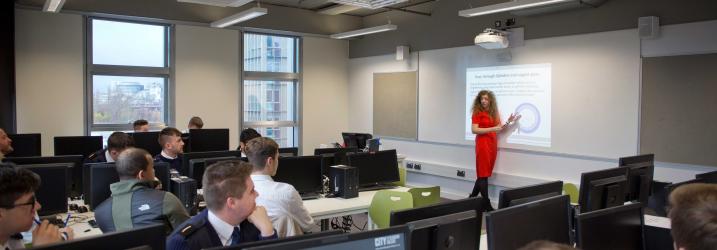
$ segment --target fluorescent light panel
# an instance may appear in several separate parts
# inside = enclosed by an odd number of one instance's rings
[[[342,4],[358,6],[364,8],[375,9],[404,2],[408,1],[409,0],[331,0],[331,2]]]
[[[351,31],[340,33],[334,34],[330,36],[331,38],[338,39],[342,39],[347,38],[364,35],[382,32],[394,30],[398,29],[397,28],[397,26],[392,24],[388,24],[384,25],[367,28]]]
[[[577,1],[575,0],[516,0],[514,1],[486,6],[459,11],[459,16],[468,17],[472,17],[502,12],[524,9],[541,6],[556,4],[566,2]]]
[[[177,0],[178,2],[182,2],[200,4],[222,7],[237,7],[242,6],[248,3],[254,1],[252,0]]]
[[[43,11],[46,12],[52,12],[56,13],[60,11],[60,10],[64,4],[65,0],[46,0],[44,5],[43,7]]]
[[[238,13],[224,18],[213,22],[210,25],[211,27],[222,28],[241,22],[245,21],[267,14],[268,12],[266,8],[254,7]]]
[[[350,5],[346,5],[338,4],[333,6],[319,10],[318,13],[328,15],[336,15],[348,12],[359,9],[361,9],[361,7]]]

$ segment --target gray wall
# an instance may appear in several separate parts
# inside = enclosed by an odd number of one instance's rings
[[[485,16],[467,18],[458,16],[458,10],[470,9],[468,2],[475,7],[503,2],[499,0],[475,1],[447,0],[434,2],[431,17],[395,11],[365,17],[363,21],[366,27],[385,24],[389,18],[392,23],[398,25],[398,31],[381,33],[350,41],[350,58],[384,55],[395,52],[395,47],[401,45],[409,45],[413,51],[473,45],[473,37],[485,28],[493,26],[493,21],[515,17],[509,13],[501,13]],[[665,0],[609,0],[597,8],[588,8],[528,17],[516,17],[517,25],[525,27],[525,39],[530,39],[636,28],[638,17],[654,15],[660,17],[660,25],[683,23],[717,19],[717,0],[687,0],[683,1]]]

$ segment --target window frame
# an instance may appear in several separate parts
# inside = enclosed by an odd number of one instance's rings
[[[175,25],[170,23],[153,22],[140,20],[124,19],[113,18],[94,16],[85,16],[84,26],[85,44],[85,75],[84,84],[85,101],[84,114],[85,134],[90,136],[93,131],[133,131],[133,123],[121,124],[117,123],[113,124],[94,124],[93,95],[93,76],[97,75],[129,77],[157,77],[165,79],[164,94],[164,115],[162,123],[150,123],[150,130],[158,130],[166,126],[173,126],[175,114],[174,98],[175,94],[174,88],[175,64],[174,58],[175,50]],[[138,66],[95,64],[93,62],[93,20],[98,20],[160,26],[164,26],[164,49],[165,53],[164,60],[164,67]]]
[[[303,40],[301,36],[250,31],[243,30],[240,34],[240,62],[240,67],[241,71],[240,78],[240,88],[241,92],[240,97],[241,108],[239,117],[240,123],[240,130],[247,128],[258,128],[285,127],[294,128],[294,145],[289,145],[292,147],[298,147],[301,154],[302,150],[302,138],[301,134],[302,128],[302,113],[303,111],[301,98],[302,94],[303,70],[302,64],[303,52],[302,46]],[[293,100],[295,109],[293,121],[286,120],[272,121],[245,121],[244,117],[245,109],[249,107],[244,107],[244,82],[249,80],[264,81],[280,81],[293,82],[294,86]],[[244,56],[245,36],[248,34],[263,35],[267,36],[291,38],[294,39],[294,50],[295,55],[294,64],[294,72],[279,72],[251,71],[245,70],[245,60]]]

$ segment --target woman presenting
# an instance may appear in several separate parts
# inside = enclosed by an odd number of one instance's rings
[[[473,134],[476,134],[476,165],[477,179],[472,192],[469,197],[476,197],[479,192],[483,200],[483,210],[490,211],[494,210],[490,202],[488,194],[488,183],[487,179],[491,176],[497,156],[497,133],[502,131],[513,122],[518,120],[521,117],[511,114],[506,123],[502,124],[493,92],[487,90],[483,90],[478,93],[472,105],[472,124],[471,129]]]

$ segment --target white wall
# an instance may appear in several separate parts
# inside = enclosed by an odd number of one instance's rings
[[[410,185],[442,185],[443,196],[460,197],[468,194],[475,177],[475,159],[473,146],[458,145],[439,143],[383,139],[382,149],[394,148],[407,157],[405,161],[422,163],[428,167],[450,168],[450,171],[437,170],[424,167],[423,173],[441,173],[437,175],[409,172],[407,179]],[[507,176],[513,176],[522,179],[539,181],[544,180],[561,180],[578,184],[582,172],[604,169],[617,166],[617,159],[557,153],[541,152],[519,149],[500,148],[495,170],[495,177],[490,180],[493,185],[504,186],[513,186],[515,182],[505,181]],[[371,98],[372,74],[376,72],[392,72],[416,69],[394,60],[392,55],[350,59],[349,86],[351,93],[349,109],[352,114],[349,125],[350,130],[372,132]],[[665,32],[659,40],[643,41],[643,45],[650,43],[649,48],[635,47],[631,54],[638,58],[641,54],[656,54],[667,55],[714,51],[714,46],[717,42],[712,40],[705,41],[705,34],[717,29],[717,23],[712,22],[707,25],[699,23],[689,24],[691,32],[673,32],[681,27],[669,27],[670,32]],[[674,182],[692,179],[696,173],[714,171],[714,167],[661,163],[657,162],[654,179]],[[682,36],[680,40],[687,40],[693,47],[674,46],[675,39],[670,34]],[[465,169],[467,177],[461,179],[455,176],[455,169]],[[639,109],[630,109],[633,117],[639,117]],[[638,139],[635,135],[630,143],[636,145]],[[639,91],[634,97],[635,101],[639,100]],[[634,125],[626,129],[638,130]],[[627,134],[639,134],[637,130]],[[421,63],[420,68],[428,64]],[[419,85],[423,84],[419,78]]]
[[[303,79],[301,87],[303,95],[302,100],[302,147],[304,155],[313,155],[313,148],[318,148],[320,144],[342,141],[341,132],[347,131],[349,121],[348,102],[349,98],[348,79],[348,41],[311,37],[303,37]]]
[[[230,128],[230,149],[238,148],[239,124],[240,90],[239,75],[241,71],[241,66],[239,60],[240,33],[236,30],[220,29],[193,26],[177,25],[176,30],[175,93],[176,101],[176,126],[181,130],[186,130],[189,119],[193,116],[198,116],[202,118],[206,128]]]
[[[37,11],[16,9],[15,17],[16,89],[17,121],[18,133],[42,133],[42,155],[54,155],[53,136],[83,135],[84,131],[84,111],[83,40],[83,20],[81,16],[64,14],[47,14]]]

